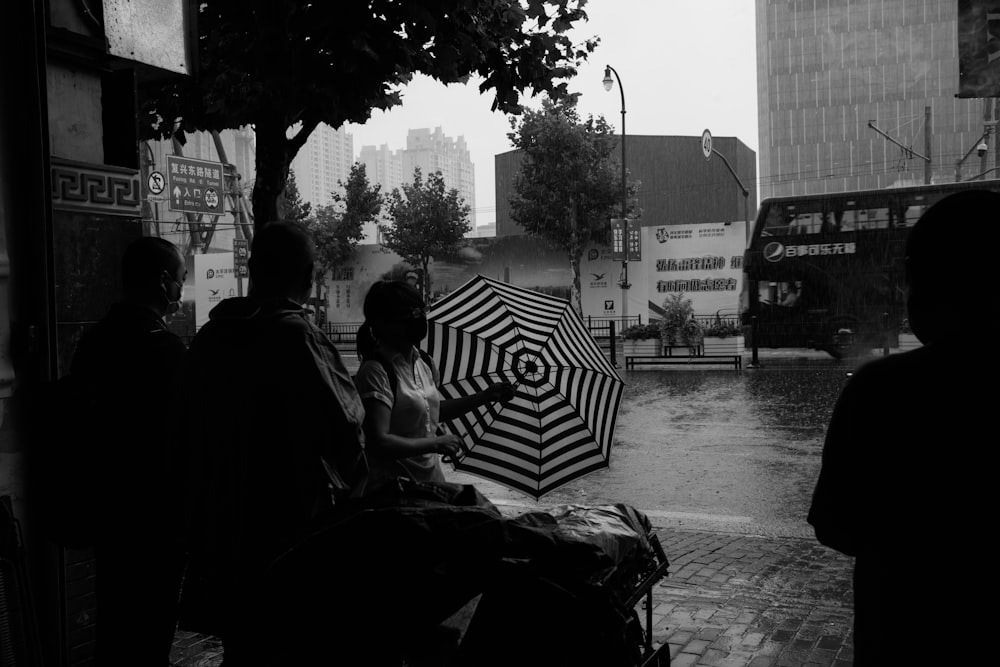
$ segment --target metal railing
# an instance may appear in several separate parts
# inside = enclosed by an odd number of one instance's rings
[[[630,316],[604,317],[596,317],[588,315],[584,318],[588,328],[603,326],[610,321],[616,323],[616,330],[620,332],[621,330],[630,326],[642,323],[642,315]]]

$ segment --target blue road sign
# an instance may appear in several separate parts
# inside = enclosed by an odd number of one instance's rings
[[[167,165],[167,186],[168,210],[201,214],[218,215],[224,214],[224,184],[222,163],[168,155],[166,159]]]

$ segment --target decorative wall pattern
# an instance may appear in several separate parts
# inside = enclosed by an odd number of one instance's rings
[[[86,212],[97,214],[130,217],[139,217],[141,192],[137,171],[123,168],[70,161],[52,157],[51,162],[52,209]]]

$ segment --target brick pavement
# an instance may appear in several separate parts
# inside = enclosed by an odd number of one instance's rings
[[[852,628],[853,623],[852,560],[813,541],[799,538],[773,538],[688,530],[656,529],[671,564],[669,574],[653,590],[653,638],[655,644],[669,643],[673,667],[782,667],[825,666],[846,667],[853,663]]]
[[[669,644],[672,667],[847,667],[852,664],[852,560],[807,539],[762,537],[697,530],[656,528],[670,563],[669,575],[653,588],[653,638],[655,645]],[[223,649],[216,638],[178,631],[171,663],[176,667],[219,667]],[[386,613],[391,613],[392,605],[387,602]]]

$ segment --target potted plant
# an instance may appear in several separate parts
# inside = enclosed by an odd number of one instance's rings
[[[662,340],[659,325],[655,323],[648,324],[637,324],[629,326],[622,331],[622,337],[624,341],[624,354],[628,356],[660,356],[662,352]]]
[[[920,341],[912,331],[908,319],[904,318],[900,325],[898,339],[898,351],[902,352],[916,348],[922,345]]]
[[[693,322],[694,313],[691,299],[685,298],[683,292],[668,295],[662,305],[663,316],[659,323],[664,346],[671,346],[688,345],[694,333],[690,323]]]
[[[703,346],[705,355],[732,355],[743,354],[745,347],[745,341],[742,328],[731,320],[724,320],[716,315],[715,321],[704,330]]]

